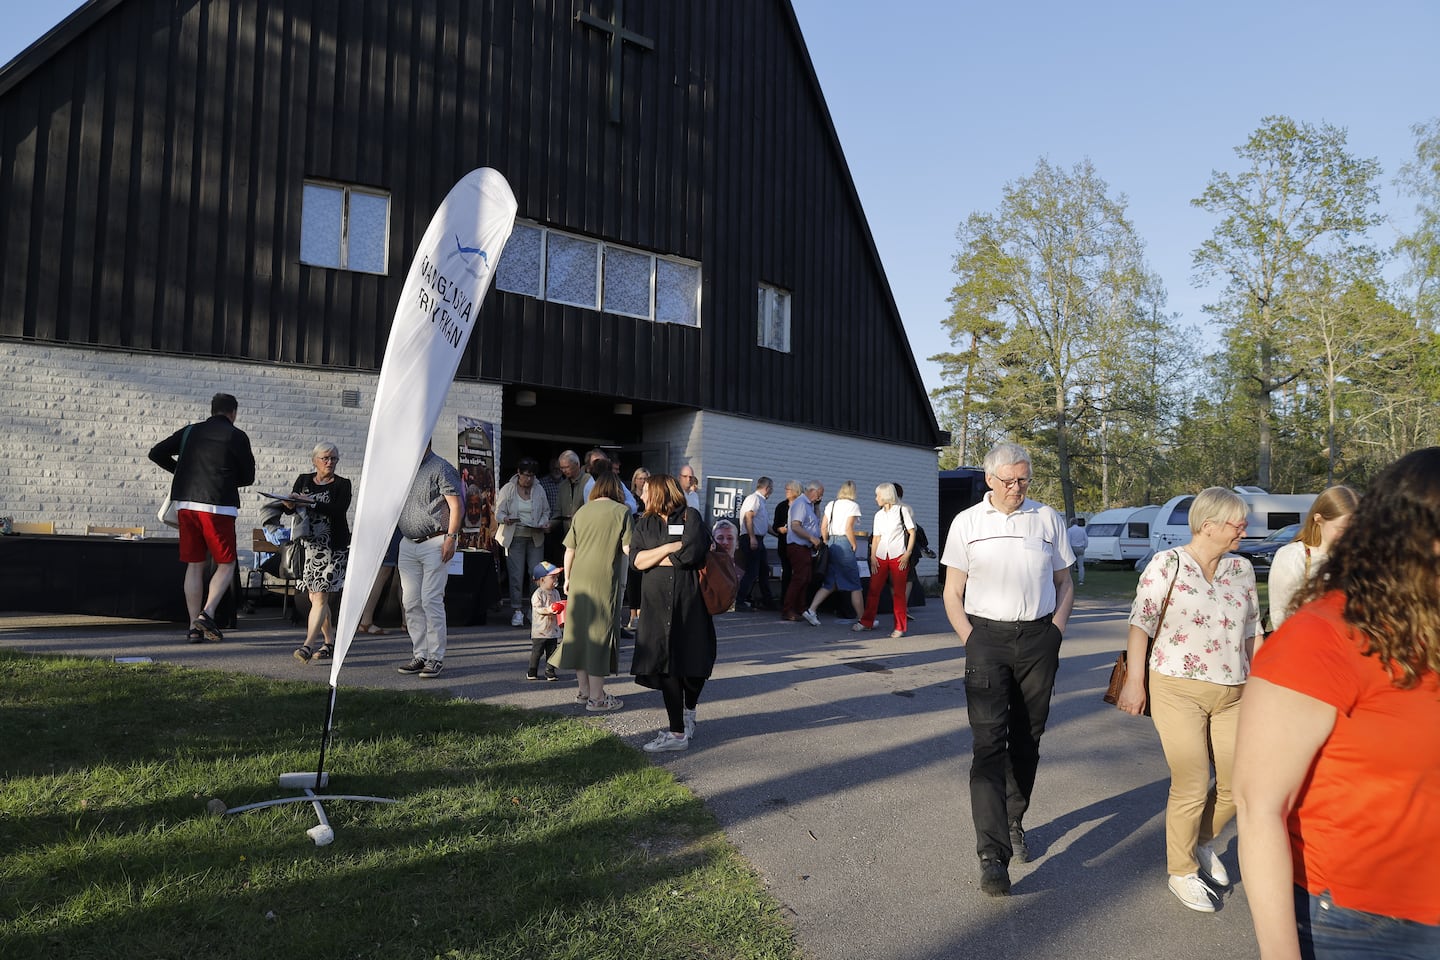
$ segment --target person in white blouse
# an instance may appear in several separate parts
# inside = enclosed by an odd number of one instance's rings
[[[1345,529],[1359,502],[1359,496],[1349,486],[1337,485],[1326,489],[1316,498],[1296,539],[1277,551],[1271,565],[1269,577],[1269,608],[1271,629],[1278,629],[1291,612],[1292,601],[1325,559],[1335,541]]]
[[[911,561],[916,536],[914,519],[905,505],[899,502],[894,483],[882,483],[876,487],[875,496],[878,509],[873,519],[870,546],[871,575],[864,610],[858,622],[851,629],[855,631],[874,630],[880,599],[886,584],[891,586],[894,627],[890,637],[899,638],[905,635],[908,624],[908,613],[906,605],[908,567]]]
[[[1240,702],[1253,653],[1262,641],[1256,584],[1251,561],[1233,553],[1246,529],[1247,506],[1235,492],[1212,486],[1195,497],[1188,517],[1193,539],[1181,547],[1156,553],[1140,579],[1130,617],[1127,662],[1149,668],[1129,670],[1117,706],[1126,713],[1140,715],[1148,702],[1172,777],[1165,817],[1169,890],[1187,907],[1198,912],[1215,912],[1219,890],[1229,887],[1229,875],[1211,843],[1236,814],[1231,785]],[[1215,785],[1209,788],[1213,761]]]

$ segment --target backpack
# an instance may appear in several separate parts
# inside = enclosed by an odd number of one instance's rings
[[[713,617],[728,612],[735,602],[738,591],[738,578],[734,564],[729,555],[713,546],[707,553],[705,565],[700,570],[698,576],[700,592],[704,600],[706,608]]]
[[[908,506],[902,505],[902,526],[904,516],[908,515],[913,525],[915,536],[914,548],[912,552],[917,555],[933,559],[936,555],[930,547],[930,542],[924,530],[915,519],[913,513]]]

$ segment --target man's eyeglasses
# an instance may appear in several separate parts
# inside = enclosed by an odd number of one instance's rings
[[[340,458],[337,456],[323,456],[316,459],[325,462],[332,462],[330,463],[338,462]]]
[[[1031,484],[1032,478],[1028,477],[1021,477],[1008,479],[995,475],[994,479],[1002,484],[1006,490],[1012,490],[1017,488],[1026,489]]]

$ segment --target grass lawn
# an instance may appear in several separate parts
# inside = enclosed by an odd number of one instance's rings
[[[615,737],[584,721],[417,694],[341,688],[330,758],[331,792],[396,797],[398,804],[326,803],[337,840],[319,848],[304,833],[317,819],[307,803],[223,816],[208,815],[205,804],[216,797],[232,807],[291,794],[275,785],[280,772],[314,769],[325,701],[315,686],[161,666],[0,653],[0,958],[448,958],[794,958],[800,956],[774,902],[696,797]]]

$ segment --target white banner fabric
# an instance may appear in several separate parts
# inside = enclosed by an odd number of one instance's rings
[[[422,456],[434,430],[495,269],[513,227],[518,205],[505,178],[493,169],[483,168],[470,172],[454,186],[436,212],[417,250],[400,297],[378,382],[367,439],[344,590],[338,618],[330,681],[334,688],[362,612]]]

